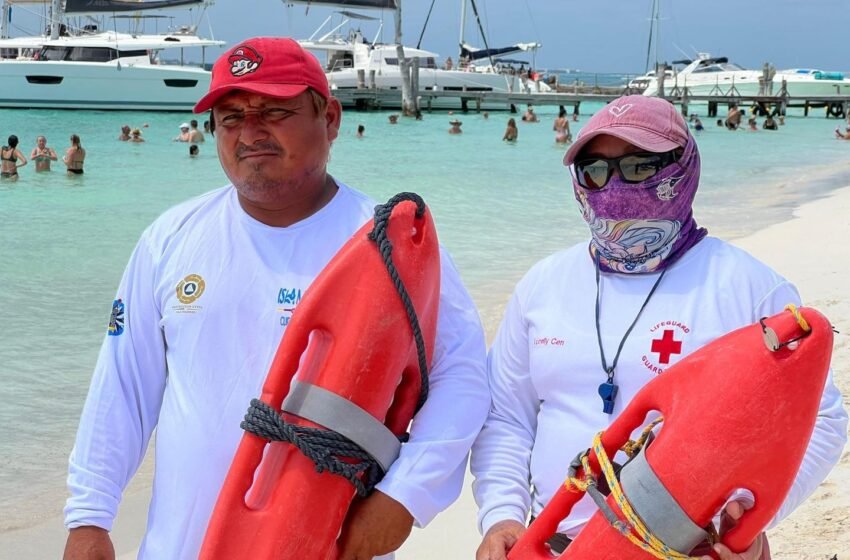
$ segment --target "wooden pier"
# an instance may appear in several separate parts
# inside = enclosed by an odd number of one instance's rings
[[[417,94],[421,111],[430,112],[437,109],[436,104],[442,109],[479,112],[486,110],[505,110],[514,113],[520,112],[526,105],[571,107],[573,113],[579,113],[581,103],[590,101],[607,103],[623,95],[638,93],[626,87],[620,88],[563,87],[561,92],[506,92],[455,90],[451,91],[421,90]],[[680,106],[683,115],[689,115],[693,104],[707,105],[707,117],[716,117],[720,106],[755,107],[761,115],[769,113],[784,114],[788,107],[803,108],[805,117],[815,108],[825,108],[826,116],[843,119],[850,115],[850,95],[814,96],[798,97],[788,95],[784,87],[775,95],[740,95],[733,86],[730,90],[713,92],[709,95],[692,95],[687,88],[674,88],[662,98]],[[333,95],[346,107],[351,107],[361,110],[376,110],[398,108],[401,102],[401,91],[397,89],[365,88],[332,90]],[[457,100],[448,107],[443,102],[448,99]],[[562,91],[569,88],[574,91]]]

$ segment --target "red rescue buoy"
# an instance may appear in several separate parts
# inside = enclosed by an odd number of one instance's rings
[[[391,439],[404,434],[416,409],[421,386],[417,349],[406,309],[375,242],[369,238],[372,222],[365,224],[335,256],[306,291],[285,332],[265,382],[260,400],[279,413],[289,392],[318,393],[324,399],[336,399],[319,414],[348,407],[367,420],[358,426],[372,431],[372,417],[380,430],[388,427]],[[290,442],[271,442],[246,431],[234,458],[211,518],[199,558],[207,560],[262,559],[287,560],[331,560],[338,557],[336,542],[356,489],[349,480],[328,472],[318,473],[315,464]],[[395,204],[388,221],[387,236],[392,245],[392,260],[417,314],[428,364],[433,354],[440,286],[439,248],[433,221],[426,207],[407,200]],[[296,426],[321,427],[318,423],[284,412],[283,419]]]
[[[723,336],[690,355],[647,384],[603,434],[600,442],[610,457],[628,441],[631,433],[645,423],[648,412],[658,411],[665,417],[659,434],[645,449],[642,457],[625,465],[620,477],[626,499],[652,501],[656,496],[643,496],[647,488],[665,490],[682,512],[684,521],[698,528],[706,527],[736,489],[750,489],[756,503],[721,540],[734,552],[746,550],[779,510],[797,474],[812,434],[831,359],[833,333],[829,320],[812,308],[801,308],[802,322],[789,310]],[[597,511],[560,558],[590,560],[648,560],[656,557],[631,542]],[[562,486],[511,551],[509,560],[551,560],[545,544],[584,493],[569,485]],[[632,508],[647,525],[654,516],[653,508]],[[612,494],[605,501],[621,521],[625,518]],[[590,470],[597,476],[600,470],[597,454],[589,452]],[[661,519],[653,534],[664,533],[666,519]],[[806,332],[801,325],[807,322],[811,330]],[[675,551],[687,555],[689,549]]]

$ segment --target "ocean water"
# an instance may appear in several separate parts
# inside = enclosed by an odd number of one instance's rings
[[[96,357],[108,321],[111,303],[125,263],[141,231],[162,211],[180,201],[225,184],[212,141],[201,146],[200,157],[190,160],[186,144],[172,142],[179,124],[193,115],[80,111],[0,111],[0,140],[14,133],[20,137],[22,151],[28,156],[39,133],[62,155],[71,133],[79,134],[88,153],[85,176],[67,177],[59,161],[51,173],[36,174],[32,164],[21,169],[18,183],[0,182],[0,467],[0,531],[23,526],[60,513],[64,504],[66,463]],[[519,141],[511,146],[500,141],[509,115],[503,113],[455,115],[463,121],[463,135],[447,135],[449,114],[427,114],[421,123],[404,118],[397,126],[388,125],[386,112],[345,112],[340,137],[334,145],[330,170],[339,179],[383,201],[399,191],[418,191],[433,210],[441,239],[452,254],[479,309],[489,336],[493,334],[513,285],[536,260],[587,237],[574,201],[568,173],[561,163],[564,148],[553,143],[554,108],[540,107],[541,124],[519,123]],[[696,217],[710,232],[730,239],[788,218],[794,206],[850,183],[850,143],[833,139],[837,121],[818,116],[790,116],[779,132],[727,132],[703,116],[707,129],[698,135],[704,173],[696,204]],[[121,124],[142,128],[145,144],[116,142]],[[598,106],[589,105],[573,128],[574,133]],[[357,124],[365,125],[365,138],[355,138]]]

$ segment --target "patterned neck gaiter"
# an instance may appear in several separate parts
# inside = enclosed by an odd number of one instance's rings
[[[660,271],[673,263],[706,235],[708,230],[697,226],[692,213],[692,206],[700,177],[700,159],[694,138],[690,136],[680,159],[644,182],[636,184],[625,184],[616,172],[603,189],[597,190],[584,189],[573,179],[574,191],[584,219],[589,225],[592,237],[589,249],[594,261],[598,252],[600,270],[610,272],[633,273],[648,273]]]

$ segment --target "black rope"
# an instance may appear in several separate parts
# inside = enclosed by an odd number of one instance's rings
[[[325,471],[344,477],[351,482],[359,496],[364,497],[369,494],[385,473],[377,461],[357,444],[344,436],[330,430],[298,426],[287,422],[278,411],[259,399],[253,399],[241,425],[242,429],[266,440],[288,442],[296,447],[307,457],[313,461],[319,474]],[[416,217],[422,217],[426,209],[424,201],[415,193],[399,193],[386,203],[375,208],[374,227],[367,237],[376,243],[391,278],[405,308],[417,348],[421,382],[420,393],[416,408],[417,412],[428,397],[428,366],[424,340],[416,312],[411,299],[392,260],[392,245],[387,236],[387,227],[393,208],[402,201],[414,201],[417,206]],[[399,436],[399,441],[406,442],[410,434]],[[356,463],[341,461],[341,457],[360,461]]]
[[[325,471],[342,476],[351,482],[360,496],[366,496],[382,477],[383,473],[376,461],[358,445],[340,434],[329,430],[299,426],[286,422],[278,412],[266,403],[258,399],[253,399],[240,428],[270,441],[289,442],[300,450],[303,454],[314,462],[317,472],[321,473]],[[350,463],[340,460],[340,457],[360,459],[360,463]]]
[[[382,256],[388,272],[398,292],[406,311],[416,344],[421,382],[420,394],[416,408],[417,412],[426,400],[429,392],[428,377],[428,365],[424,340],[415,308],[394,264],[392,258],[392,244],[387,235],[387,226],[392,211],[397,204],[404,201],[414,201],[417,206],[416,218],[421,218],[427,208],[423,200],[418,194],[404,192],[394,196],[385,204],[375,207],[374,228],[368,235],[370,239],[375,241]]]

